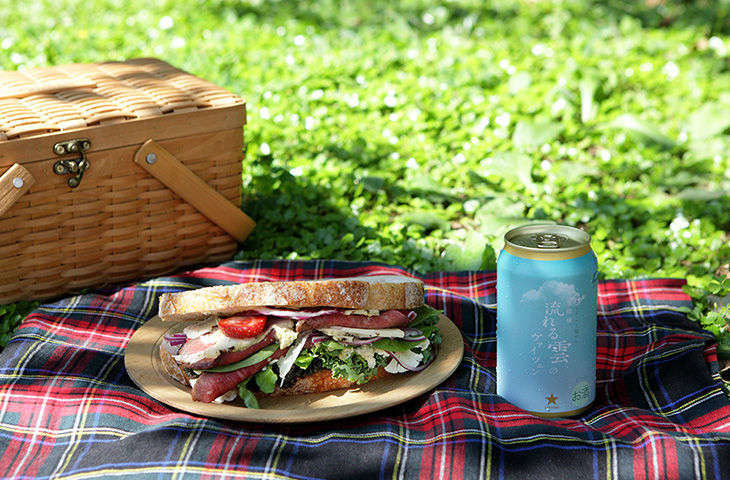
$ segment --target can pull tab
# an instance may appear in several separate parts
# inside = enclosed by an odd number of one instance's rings
[[[557,235],[551,234],[541,234],[536,237],[536,244],[538,248],[547,249],[555,249],[560,248],[560,239]]]

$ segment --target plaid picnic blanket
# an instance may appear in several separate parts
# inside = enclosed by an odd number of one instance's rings
[[[443,478],[594,478],[598,479],[691,478],[717,479],[730,474],[730,404],[721,386],[713,338],[676,310],[689,302],[678,279],[600,282],[599,291],[598,383],[596,404],[578,418],[541,419],[510,404],[495,393],[495,272],[445,272],[423,275],[388,265],[334,261],[264,261],[247,263],[232,262],[114,290],[98,291],[43,305],[28,318],[0,356],[0,473],[6,478],[274,478],[278,479]],[[265,280],[289,280],[348,276],[377,273],[404,273],[422,278],[427,284],[427,303],[445,312],[461,330],[465,345],[464,358],[455,373],[444,383],[416,399],[382,411],[340,421],[285,425],[270,425],[203,418],[170,408],[144,394],[131,380],[124,367],[124,350],[134,332],[156,313],[159,294],[210,285]]]

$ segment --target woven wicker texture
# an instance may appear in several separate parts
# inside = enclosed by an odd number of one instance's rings
[[[95,138],[87,156],[91,164],[78,188],[70,189],[64,177],[54,174],[52,152],[54,133],[81,128],[79,135],[105,131],[105,125],[128,122],[131,129],[145,131],[149,126],[167,122],[167,128],[154,129],[174,133],[176,114],[244,103],[241,98],[221,88],[154,59],[140,59],[124,63],[114,62],[0,73],[0,95],[16,94],[18,98],[0,98],[0,133],[7,141],[0,141],[0,160],[4,160],[2,146],[18,141],[39,142],[49,154],[49,160],[24,164],[35,180],[35,184],[0,217],[0,304],[25,299],[50,298],[87,288],[129,282],[173,272],[183,267],[232,258],[238,242],[132,160],[140,145],[122,145],[106,151],[94,151]],[[236,207],[240,205],[243,150],[242,123],[235,128],[205,134],[155,139],[179,161]],[[96,87],[77,87],[90,80]]]
[[[156,59],[145,58],[131,60],[127,62],[108,62],[92,64],[75,64],[56,67],[30,69],[23,72],[0,72],[0,141],[100,125],[123,122],[128,120],[152,117],[175,112],[182,112],[240,103],[241,99],[228,91]]]

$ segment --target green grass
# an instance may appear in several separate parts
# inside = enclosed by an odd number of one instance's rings
[[[390,1],[181,0],[158,2],[135,0],[66,1],[12,0],[0,12],[0,67],[6,70],[152,55],[222,85],[247,99],[249,118],[243,180],[244,208],[259,224],[236,258],[333,258],[383,261],[424,271],[493,268],[506,229],[523,223],[542,222],[576,225],[591,232],[602,278],[687,277],[700,310],[692,317],[712,327],[721,343],[730,349],[726,319],[706,296],[715,277],[724,277],[730,267],[730,135],[730,34],[729,1],[668,1],[656,7],[625,1],[498,1],[456,0],[437,5],[426,0]]]

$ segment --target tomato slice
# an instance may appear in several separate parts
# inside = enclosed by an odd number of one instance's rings
[[[254,337],[262,333],[266,324],[266,317],[262,315],[236,315],[219,320],[218,325],[224,334],[229,337],[241,339]]]

